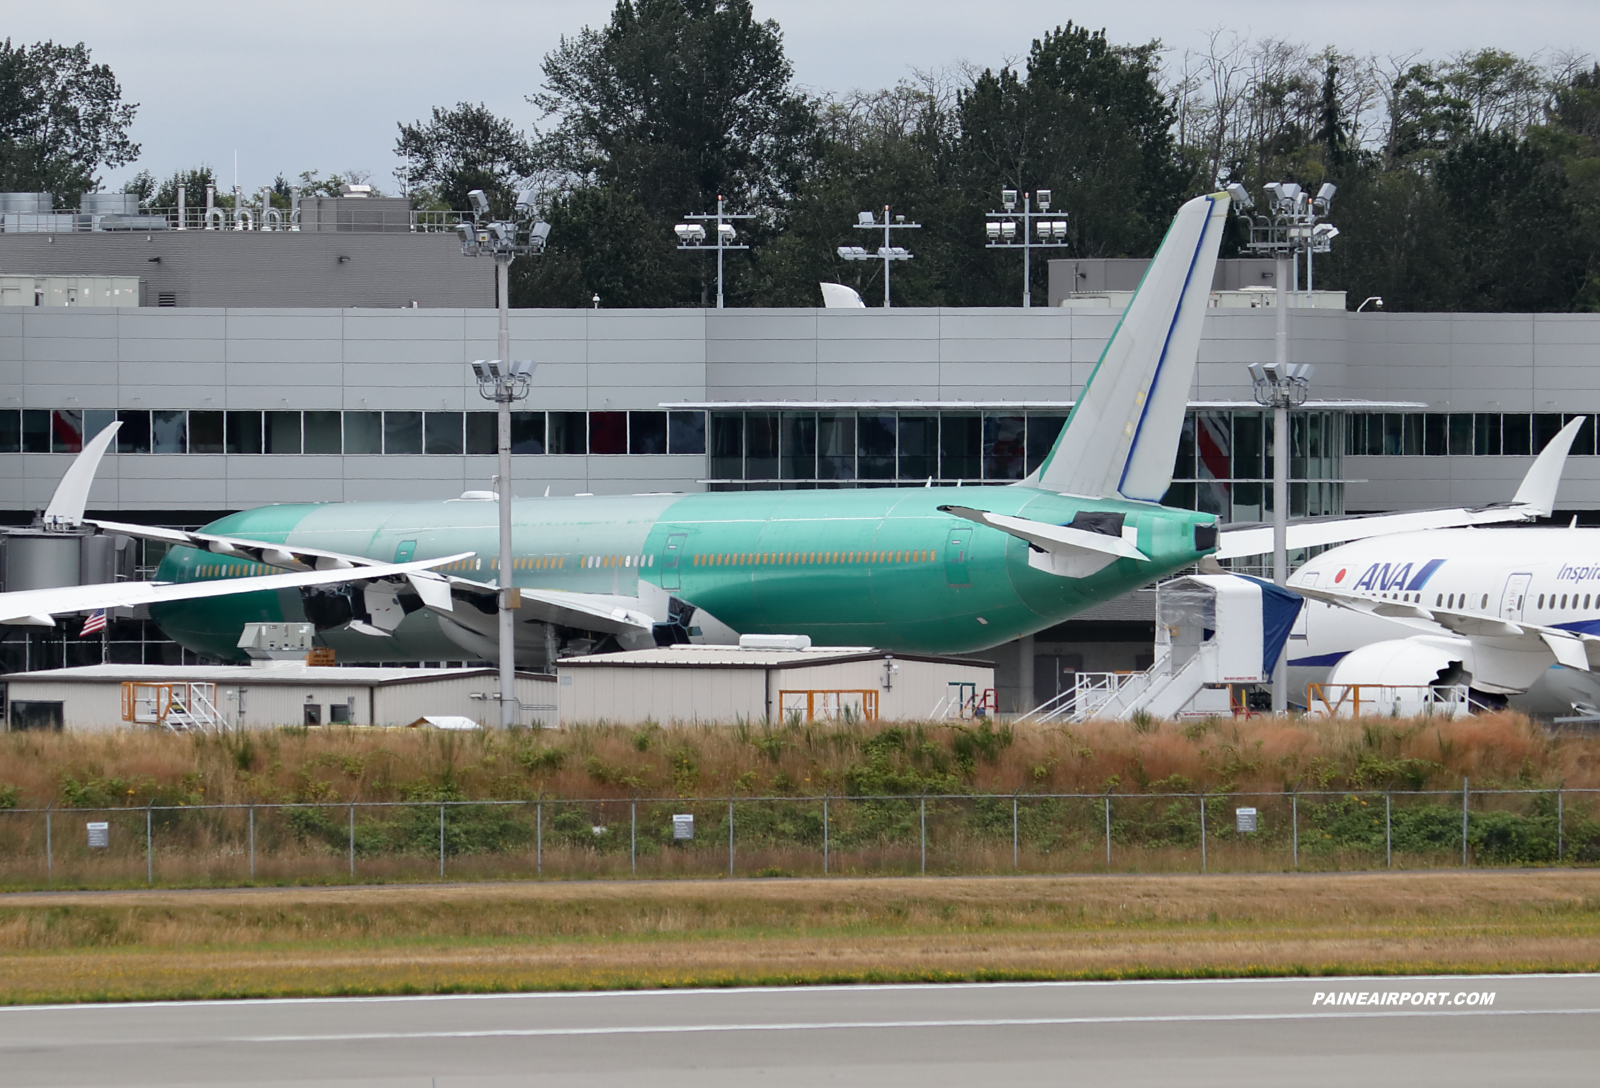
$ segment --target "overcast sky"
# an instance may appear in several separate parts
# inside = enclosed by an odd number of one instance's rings
[[[432,106],[479,100],[528,127],[538,118],[523,97],[538,86],[540,59],[566,34],[607,21],[611,0],[457,0],[449,4],[396,0],[366,4],[271,5],[83,0],[57,4],[19,2],[8,6],[5,31],[14,42],[83,40],[120,78],[125,100],[141,103],[133,137],[144,147],[140,163],[107,177],[114,185],[140,167],[158,174],[207,162],[231,185],[237,152],[238,180],[248,190],[306,169],[371,171],[375,184],[393,191],[395,122],[425,117]],[[757,15],[780,23],[799,82],[816,89],[888,86],[912,71],[963,61],[990,67],[1024,56],[1032,38],[1070,18],[1107,31],[1116,43],[1159,39],[1177,52],[1202,46],[1213,28],[1383,55],[1416,51],[1435,56],[1490,45],[1526,54],[1554,49],[1600,52],[1600,2],[1591,0],[1327,0],[1298,4],[1201,4],[1188,0],[1126,0],[1088,5],[1034,0],[756,0]]]

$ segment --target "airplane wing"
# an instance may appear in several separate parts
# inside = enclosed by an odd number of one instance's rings
[[[1493,642],[1498,648],[1515,648],[1526,652],[1543,648],[1561,665],[1585,671],[1600,669],[1600,637],[1560,628],[1416,603],[1367,597],[1347,591],[1291,584],[1292,590],[1310,599],[1399,622],[1424,633],[1438,635],[1440,627],[1452,634],[1474,641]]]
[[[1582,423],[1581,418],[1571,421],[1542,449],[1511,502],[1475,509],[1459,508],[1346,518],[1315,518],[1287,526],[1287,547],[1292,550],[1419,530],[1534,520],[1552,514],[1556,493],[1568,452]],[[1270,553],[1274,547],[1272,526],[1254,526],[1221,531],[1216,559],[1231,559]]]
[[[383,564],[365,556],[286,544],[274,544],[233,536],[144,526],[91,519],[90,523],[105,531],[174,544],[293,571],[361,571],[361,575]],[[519,619],[616,634],[650,631],[655,620],[638,609],[638,598],[543,589],[524,588],[520,590]],[[492,615],[496,608],[494,585],[465,578],[429,574],[409,579],[426,607],[436,611],[455,612],[454,604],[461,600],[474,606],[477,612]],[[470,611],[457,615],[458,621],[473,627]],[[449,560],[430,561],[433,566],[465,557],[459,555]],[[401,613],[386,610],[396,617]]]
[[[1129,529],[1115,535],[1010,516],[960,506],[944,505],[939,510],[1000,531],[1029,543],[1029,564],[1035,568],[1064,577],[1080,578],[1089,576],[1120,558],[1148,561],[1148,557],[1138,549],[1131,537],[1136,535]]]
[[[130,581],[0,593],[0,624],[51,626],[54,615],[106,608],[125,607],[282,589],[403,578],[414,582],[440,579],[429,569],[469,557],[470,553],[400,564],[371,564],[356,571],[341,569],[179,583]]]
[[[104,531],[132,537],[188,547],[232,558],[236,558],[293,571],[343,569],[381,565],[379,561],[361,556],[287,544],[274,544],[237,537],[92,519],[87,522]]]
[[[518,620],[548,623],[583,630],[615,634],[647,633],[653,630],[656,619],[640,609],[640,598],[620,595],[585,593],[539,588],[521,587],[519,591]],[[474,608],[453,609],[453,619],[468,626],[481,626],[471,621],[475,612],[486,617],[491,625],[494,621],[496,586],[447,575],[453,600],[470,602]]]

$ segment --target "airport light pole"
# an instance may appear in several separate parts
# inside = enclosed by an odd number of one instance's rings
[[[903,248],[892,245],[891,231],[895,229],[920,229],[922,224],[906,222],[903,215],[891,217],[890,208],[887,204],[883,210],[883,220],[881,224],[877,222],[873,212],[865,211],[859,213],[854,229],[878,230],[880,226],[884,233],[884,243],[875,253],[858,246],[841,246],[837,248],[838,255],[845,260],[856,261],[880,260],[884,261],[884,308],[890,308],[890,269],[893,261],[913,259],[913,254]]]
[[[724,253],[728,250],[749,250],[748,244],[736,244],[737,233],[730,220],[755,218],[754,214],[734,214],[725,212],[724,199],[720,194],[717,198],[717,212],[689,214],[684,217],[691,222],[677,224],[674,228],[680,250],[696,250],[715,249],[717,256],[717,284],[716,309],[724,308]],[[708,243],[705,224],[715,221],[715,239]]]
[[[1249,250],[1275,257],[1275,302],[1276,314],[1275,363],[1268,365],[1254,364],[1250,367],[1255,400],[1274,409],[1273,581],[1285,586],[1288,574],[1287,547],[1289,432],[1288,408],[1304,403],[1312,367],[1296,367],[1289,364],[1289,310],[1288,285],[1292,260],[1297,270],[1299,253],[1307,254],[1309,294],[1312,254],[1329,251],[1338,230],[1325,221],[1337,187],[1325,182],[1314,197],[1293,182],[1276,182],[1265,186],[1268,199],[1266,210],[1253,215],[1254,202],[1239,182],[1227,187],[1241,217],[1250,225]],[[1287,710],[1287,680],[1284,654],[1280,656],[1273,684],[1273,711],[1279,714]]]
[[[488,200],[481,189],[469,192],[474,222],[457,224],[464,256],[490,255],[496,263],[498,303],[498,359],[471,363],[481,396],[497,405],[499,470],[495,480],[499,522],[499,538],[496,577],[498,608],[498,646],[500,722],[504,729],[515,723],[518,706],[515,685],[514,635],[514,611],[521,603],[513,581],[511,454],[511,404],[528,396],[534,364],[528,360],[511,361],[509,322],[509,266],[516,257],[543,253],[551,226],[535,219],[531,190],[518,197],[514,219],[490,220]]]
[[[1001,195],[1004,211],[986,213],[987,249],[1021,249],[1023,256],[1023,308],[1031,308],[1031,249],[1036,248],[1064,248],[1069,244],[1066,240],[1067,225],[1065,213],[1057,213],[1057,218],[1048,215],[1053,193],[1048,189],[1039,189],[1034,194],[1021,193],[1022,212],[1016,212],[1018,190],[1003,189]],[[1038,203],[1038,211],[1031,208],[1034,197]]]

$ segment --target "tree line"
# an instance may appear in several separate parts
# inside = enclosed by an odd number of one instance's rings
[[[513,304],[526,305],[706,306],[716,294],[713,256],[679,252],[671,226],[725,198],[750,249],[727,254],[727,303],[738,306],[816,306],[819,280],[846,282],[870,299],[881,292],[882,263],[840,261],[837,246],[868,243],[851,227],[862,210],[902,214],[923,227],[900,241],[916,255],[893,271],[897,305],[1015,305],[1021,297],[1021,257],[985,248],[984,212],[998,210],[1000,189],[1050,189],[1068,224],[1068,257],[1149,257],[1181,201],[1238,180],[1256,194],[1270,180],[1339,185],[1331,220],[1341,231],[1331,254],[1317,261],[1318,286],[1383,297],[1391,311],[1600,311],[1600,66],[1581,53],[1521,57],[1492,47],[1445,58],[1360,56],[1283,41],[1214,34],[1206,47],[1171,56],[1157,41],[1127,44],[1071,22],[1040,35],[1019,62],[992,70],[953,65],[874,90],[815,94],[796,85],[778,24],[757,19],[748,0],[618,0],[607,23],[566,36],[544,59],[528,100],[542,118],[531,130],[468,101],[397,126],[398,187],[418,208],[465,209],[467,191],[483,188],[501,213],[530,187],[553,229],[548,253],[513,265]],[[60,197],[93,186],[98,168],[128,164],[139,151],[125,136],[133,115],[108,69],[91,64],[85,47],[11,47],[0,48],[0,180],[7,189],[50,188]],[[142,173],[128,187],[155,205],[183,186],[192,204],[212,178],[204,166],[160,179]],[[347,177],[306,173],[298,188],[330,191]],[[1033,292],[1044,294],[1047,262],[1035,260]],[[1225,243],[1225,256],[1239,253],[1241,229]]]

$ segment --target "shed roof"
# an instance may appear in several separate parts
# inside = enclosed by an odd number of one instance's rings
[[[870,647],[812,647],[802,650],[743,649],[735,646],[715,645],[676,645],[642,650],[564,658],[560,662],[561,667],[685,668],[789,668],[828,665],[893,657],[897,660],[984,667],[993,663],[950,656],[892,652]]]
[[[244,666],[105,664],[10,674],[4,678],[8,682],[122,683],[127,682],[156,683],[201,682],[256,685],[265,684],[385,686],[410,683],[429,683],[469,677],[489,677],[497,674],[492,667],[458,668],[425,668],[310,666],[296,660]],[[552,675],[520,672],[518,678],[554,680]]]

